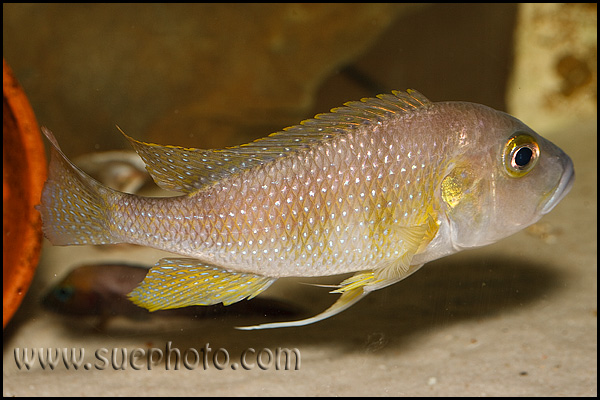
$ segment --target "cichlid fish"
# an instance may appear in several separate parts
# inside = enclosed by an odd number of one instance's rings
[[[328,310],[308,319],[251,326],[243,329],[301,326],[315,322],[343,311],[371,292],[402,280],[428,262],[464,249],[490,244],[532,224],[557,205],[570,189],[574,180],[573,162],[562,150],[513,117],[482,105],[463,102],[431,102],[415,90],[407,90],[356,101],[250,143],[221,150],[208,150],[143,143],[124,134],[144,161],[153,179],[163,188],[183,192],[182,197],[152,198],[126,194],[102,186],[73,165],[61,151],[52,133],[44,130],[53,147],[48,179],[39,209],[42,215],[44,233],[54,245],[129,243],[149,246],[175,253],[180,257],[161,259],[138,287],[128,294],[133,302],[152,311],[194,305],[229,304],[258,295],[279,278],[321,276],[357,272],[332,291],[342,295]]]
[[[62,314],[74,316],[98,316],[107,318],[118,315],[124,315],[133,318],[143,317],[148,311],[133,304],[125,295],[134,289],[143,280],[150,268],[122,264],[102,263],[82,265],[72,270],[58,283],[51,288],[42,299],[42,305],[47,309]]]

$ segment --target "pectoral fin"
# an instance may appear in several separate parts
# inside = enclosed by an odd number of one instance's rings
[[[194,305],[211,305],[221,303],[228,305],[239,301],[245,298],[252,298],[269,287],[277,279],[246,273],[226,270],[222,268],[204,263],[196,259],[182,258],[166,258],[161,260],[149,272],[142,283],[131,292],[128,296],[135,304],[151,311],[184,307]]]

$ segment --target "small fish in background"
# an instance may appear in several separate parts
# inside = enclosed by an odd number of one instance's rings
[[[226,316],[249,315],[259,315],[279,318],[299,315],[298,308],[282,301],[266,298],[258,298],[251,302],[240,302],[231,307],[226,307],[221,304],[210,306],[197,306],[185,308],[160,311],[156,313],[150,313],[147,309],[137,306],[128,299],[127,294],[142,282],[150,268],[144,266],[118,263],[99,263],[79,266],[70,271],[59,283],[52,287],[42,299],[42,305],[47,309],[53,312],[72,317],[98,317],[98,329],[104,329],[109,321],[116,317],[123,317],[134,320],[144,320],[154,316],[165,317],[186,317],[204,319]]]
[[[246,327],[241,329],[256,329],[300,326],[313,323],[341,312],[375,290],[391,285],[409,276],[427,262],[467,249],[487,245],[517,232],[538,221],[564,198],[574,182],[574,166],[567,154],[514,117],[479,104],[463,102],[432,102],[416,91],[408,89],[353,102],[247,144],[219,150],[209,150],[145,143],[125,135],[139,154],[157,185],[184,195],[165,198],[135,196],[106,188],[72,164],[60,149],[52,132],[43,129],[52,146],[49,174],[40,205],[44,234],[55,245],[133,243],[168,251],[180,257],[162,259],[152,268],[141,284],[128,295],[133,302],[152,311],[193,305],[232,304],[259,294],[279,278],[324,276],[355,272],[332,292],[342,294],[330,308],[311,318]]]

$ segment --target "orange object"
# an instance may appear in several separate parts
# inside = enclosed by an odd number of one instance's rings
[[[3,327],[5,327],[21,303],[29,287],[39,260],[42,235],[40,213],[33,207],[40,202],[41,191],[47,175],[46,158],[39,128],[32,109],[23,90],[17,81],[7,63],[3,59]]]

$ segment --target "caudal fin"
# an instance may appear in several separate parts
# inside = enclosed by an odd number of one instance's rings
[[[55,245],[64,245],[103,244],[112,243],[110,232],[109,213],[106,200],[113,190],[104,186],[86,174],[72,163],[61,150],[53,134],[46,128],[41,129],[52,145],[48,179],[44,186],[41,198],[41,204],[36,207],[42,216],[44,235]]]

